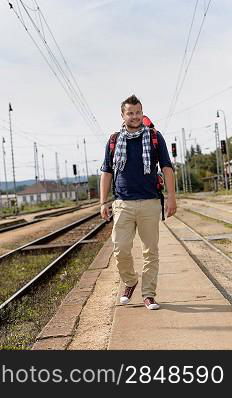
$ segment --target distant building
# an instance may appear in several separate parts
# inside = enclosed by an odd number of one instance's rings
[[[24,190],[17,192],[17,196],[18,206],[25,204],[34,204],[47,201],[53,201],[65,199],[76,200],[76,195],[78,196],[87,192],[87,183],[73,184],[67,184],[65,185],[54,182],[47,181],[45,182],[39,182],[24,189]]]
[[[0,197],[0,207],[13,207],[15,199],[15,195],[14,194],[10,194],[6,195],[7,194],[1,194]]]

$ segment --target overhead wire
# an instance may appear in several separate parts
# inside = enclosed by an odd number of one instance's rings
[[[186,78],[187,72],[191,63],[194,53],[196,49],[203,26],[210,4],[212,0],[209,0],[207,8],[204,14],[202,22],[196,39],[191,55],[189,61],[185,70],[185,73],[182,81],[177,95],[176,102],[177,103],[178,98],[182,89],[184,82]]]
[[[176,115],[187,111],[193,109],[193,108],[198,106],[205,102],[206,102],[219,95],[222,94],[222,93],[232,89],[232,86],[230,86],[226,88],[219,91],[204,99],[198,102],[185,108],[173,113],[172,117]],[[159,119],[156,119],[156,122],[158,122],[166,119],[166,117],[163,117]]]
[[[200,36],[205,20],[206,17],[212,0],[209,0],[205,11],[203,15],[203,18],[193,47],[188,63],[186,69],[185,67],[184,75],[181,82],[180,86],[175,97],[175,101],[170,115],[169,114],[169,119],[167,124],[166,125],[166,129],[168,125],[169,124],[175,109],[182,89],[187,75],[188,70],[192,61]]]
[[[19,15],[12,6],[11,8],[12,8],[17,17],[20,21],[24,27],[27,33],[35,45],[42,56],[49,67],[52,71],[55,76],[65,91],[66,93],[69,97],[71,101],[75,104],[73,100],[63,83],[60,79],[56,72],[53,68],[51,64],[49,62],[39,46],[29,31],[23,20],[24,19],[20,19]],[[7,0],[8,4],[12,5],[11,4],[11,3]]]
[[[90,108],[78,84],[76,79],[71,70],[56,40],[46,20],[43,14],[38,5],[36,0],[34,0],[34,1],[37,6],[39,11],[39,15],[41,15],[48,30],[51,35],[58,50],[61,56],[66,67],[72,78],[83,101],[88,111],[91,118],[96,122],[99,129],[100,130],[102,130],[101,126],[100,126]]]
[[[170,105],[169,109],[166,123],[164,129],[165,131],[171,117],[172,110],[174,107],[175,100],[177,95],[178,88],[181,77],[182,72],[184,65],[185,59],[187,55],[187,52],[191,34],[195,18],[196,14],[196,12],[199,0],[196,0],[196,1],[191,22],[188,34],[187,41],[185,47],[184,52],[180,66],[179,70],[176,84],[174,92]]]
[[[47,42],[41,34],[40,30],[38,28],[33,19],[28,12],[22,1],[20,0],[20,1],[32,24],[39,35],[45,46],[51,59],[55,64],[63,78],[72,94],[76,97],[79,102],[81,106],[81,110],[77,108],[78,111],[80,112],[91,129],[92,127],[91,123],[92,121],[87,113],[84,105],[80,100],[79,96],[78,95],[74,89],[69,79],[66,75],[59,63],[59,62],[54,55],[49,46]],[[85,116],[87,116],[87,120],[86,121]],[[76,103],[74,103],[74,106],[76,106]],[[49,28],[50,32],[52,31]],[[52,37],[54,38],[53,34]]]
[[[45,37],[45,33],[41,34],[41,29],[39,29],[35,22],[28,11],[26,5],[20,0],[20,2],[26,14],[43,43],[46,48],[48,55],[48,59],[45,55],[36,41],[33,37],[25,23],[22,17],[21,18],[11,3],[7,0],[8,3],[13,10],[33,42],[36,46],[42,56],[54,75],[57,79],[73,104],[77,110],[81,115],[87,124],[90,129],[94,132],[98,139],[102,138],[103,134],[99,135],[100,127],[95,116],[94,116],[86,102],[82,93],[77,84],[76,80],[72,73],[72,76],[75,80],[77,88],[78,86],[79,94],[75,89],[60,64],[56,57],[53,53],[49,46]],[[60,54],[62,54],[62,58],[65,62],[66,68],[68,67],[70,73],[71,71],[51,31],[37,3],[35,2],[37,9],[46,23],[47,28],[53,39],[58,49]],[[59,77],[54,67],[54,64],[60,75]],[[40,25],[42,25],[41,17],[40,19]]]
[[[33,0],[37,8],[39,15],[40,16],[42,17],[45,24],[48,30],[63,61],[65,66],[72,78],[78,91],[78,94],[74,89],[70,80],[63,71],[60,67],[60,65],[57,65],[60,70],[61,74],[63,75],[64,79],[67,79],[68,84],[81,105],[84,112],[86,112],[86,115],[90,120],[93,124],[94,128],[96,123],[97,130],[102,131],[102,129],[97,121],[96,117],[95,117],[90,108],[72,72],[59,46],[46,20],[36,1],[37,0]],[[54,56],[49,47],[47,41],[45,41],[45,33],[43,39],[49,53],[52,57],[54,60]],[[41,32],[35,27],[39,35],[41,35]],[[40,17],[41,27],[43,25]],[[56,63],[56,58],[55,61]]]
[[[19,8],[18,0],[16,0],[17,5],[18,9],[18,11],[23,22],[24,22],[20,7]],[[12,4],[8,2],[8,3],[12,5]],[[10,7],[11,7],[11,6],[10,5]],[[13,9],[13,6],[12,7]]]

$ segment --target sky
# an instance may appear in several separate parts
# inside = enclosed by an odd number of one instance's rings
[[[40,179],[57,179],[57,174],[61,177],[73,177],[72,165],[77,164],[78,173],[86,176],[86,160],[89,175],[99,173],[103,161],[106,142],[110,134],[120,129],[122,121],[120,108],[121,102],[134,93],[143,103],[143,112],[152,119],[157,129],[164,135],[172,161],[171,142],[177,142],[177,162],[183,157],[183,128],[185,132],[186,147],[200,145],[204,154],[215,150],[215,123],[218,123],[220,139],[225,139],[225,121],[228,137],[232,136],[232,54],[231,50],[232,34],[231,16],[232,12],[232,0],[116,0],[11,0],[12,9],[7,0],[0,0],[0,181],[4,181],[2,140],[4,136],[5,158],[8,182],[13,180],[12,153],[13,148],[16,181],[35,178],[35,151],[38,162]],[[13,109],[9,113],[9,102]],[[215,117],[218,109],[220,118]]]

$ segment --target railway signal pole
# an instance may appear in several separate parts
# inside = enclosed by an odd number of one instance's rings
[[[183,152],[184,166],[184,170],[186,186],[186,192],[192,192],[191,178],[189,164],[188,160],[186,154],[187,156],[186,143],[185,130],[186,129],[182,128],[182,132],[183,148]]]
[[[176,192],[179,193],[178,179],[177,168],[176,160],[177,154],[176,143],[172,143],[171,145],[173,160],[174,158],[174,170],[175,178],[176,188]]]
[[[218,111],[217,109],[217,117],[220,117],[219,111],[223,113],[224,121],[225,130],[226,146],[226,153],[228,165],[229,185],[229,189],[231,189],[232,180],[231,176],[230,159],[230,150],[228,140],[227,129],[227,125],[226,121],[225,112],[223,110],[219,109]],[[227,167],[225,173],[227,178]]]
[[[184,166],[182,153],[182,149],[181,142],[178,136],[176,136],[175,139],[176,142],[178,138],[180,152],[181,166],[181,170],[182,182],[182,186],[183,192],[186,192],[186,185],[184,173]]]
[[[214,129],[216,144],[216,157],[217,173],[218,189],[220,189],[222,188],[224,172],[223,162],[222,158],[222,154],[220,148],[220,143],[219,134],[218,123],[215,123],[215,131]],[[225,179],[225,183],[228,190],[227,183],[227,178]],[[228,177],[226,175],[226,173],[225,172],[225,177]]]

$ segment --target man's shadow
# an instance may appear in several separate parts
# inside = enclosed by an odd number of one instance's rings
[[[203,304],[191,302],[188,301],[188,304],[182,304],[184,303],[179,304],[167,302],[159,302],[160,306],[160,307],[159,311],[163,310],[167,310],[172,311],[183,313],[203,313],[210,312],[214,313],[225,312],[232,312],[232,307],[230,304],[226,305],[222,304],[223,305],[217,304]],[[143,303],[136,304],[130,303],[125,306],[126,305],[121,305],[119,304],[118,306],[132,309],[133,308],[144,307]]]

